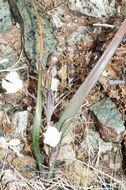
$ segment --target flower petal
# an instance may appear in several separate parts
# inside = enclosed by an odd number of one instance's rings
[[[18,73],[16,72],[12,72],[8,73],[6,77],[4,77],[6,78],[2,80],[2,87],[6,89],[7,92],[5,93],[14,93],[23,88],[23,82],[19,77]]]
[[[52,126],[48,126],[47,130],[44,134],[45,140],[44,138],[44,143],[50,145],[52,147],[58,146],[56,145],[60,142],[61,136],[61,132],[59,132],[56,128]]]

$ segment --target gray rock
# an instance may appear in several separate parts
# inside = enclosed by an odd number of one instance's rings
[[[6,40],[1,38],[0,40],[0,44],[2,44],[0,47],[0,51],[2,52],[3,56],[5,56],[6,61],[4,61],[4,60],[1,56],[0,59],[0,70],[4,69],[8,69],[9,68],[15,63],[12,62],[18,58],[18,56],[17,55],[12,48],[7,42]]]
[[[79,26],[76,31],[72,32],[67,38],[68,50],[70,52],[74,52],[74,51],[76,44],[78,44],[83,41],[83,42],[86,41],[88,45],[89,43],[90,45],[93,41],[93,40],[87,28],[88,27],[83,26]]]
[[[90,16],[99,18],[112,16],[114,14],[115,10],[115,0],[99,0],[101,1],[97,0],[69,0],[69,3],[68,4],[70,9],[74,11],[77,11],[83,14]]]
[[[7,3],[4,3],[0,0],[0,33],[2,33],[12,26],[12,21],[10,11]]]
[[[20,28],[17,27],[13,25],[14,26],[12,26],[2,34],[0,34],[0,67],[1,71],[3,69],[9,69],[18,59],[19,55],[21,51],[21,33]],[[19,64],[17,64],[16,67],[19,67]]]
[[[82,149],[80,149],[80,151],[84,150],[84,147],[90,151],[92,158],[96,152],[99,152],[100,155],[105,154],[107,152],[112,150],[113,146],[112,142],[106,142],[103,140],[101,138],[99,134],[99,132],[95,131],[94,131],[90,129],[88,132],[87,136],[86,137],[82,143],[81,144]]]
[[[84,159],[86,154],[85,151],[86,149],[90,154],[90,159],[93,160],[94,160],[95,167],[99,167],[104,168],[103,166],[104,164],[106,168],[107,167],[112,171],[118,171],[122,166],[122,158],[120,153],[121,151],[121,145],[118,143],[106,142],[100,138],[99,132],[95,131],[91,129],[90,129],[86,135],[85,139],[84,140],[81,144],[80,148],[78,149],[78,153],[79,159]],[[104,169],[103,170],[104,172]]]
[[[30,1],[28,0],[21,0],[23,1],[17,0],[8,0],[13,14],[14,19],[19,23],[21,27],[23,32],[24,44],[24,48],[26,55],[29,60],[31,64],[31,66],[35,67],[35,65],[36,59],[40,59],[40,40],[39,29],[35,12],[33,7]],[[40,6],[37,3],[36,7],[37,6],[38,13],[41,19],[43,29],[44,33],[44,57],[43,64],[45,64],[47,60],[48,55],[54,50],[57,42],[55,38],[54,38],[52,25]]]
[[[98,131],[99,130],[101,137],[104,141],[111,142],[121,142],[123,139],[126,132],[125,129],[124,122],[121,115],[116,107],[115,103],[110,99],[102,99],[102,100],[96,103],[92,106],[90,108],[92,114],[95,120]]]
[[[28,124],[29,112],[27,111],[23,111],[15,113],[12,119],[12,126],[16,127],[15,128],[15,132],[14,130],[15,136],[21,135],[23,137],[26,132]]]

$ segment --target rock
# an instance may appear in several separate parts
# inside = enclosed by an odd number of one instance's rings
[[[20,93],[14,93],[12,94],[4,94],[4,99],[7,105],[8,104],[14,105],[13,108],[22,97],[22,94]],[[10,110],[12,107],[10,108],[9,106]],[[8,111],[10,111],[9,109]],[[12,111],[12,113],[13,113],[13,112]],[[7,112],[7,114],[8,114],[8,113]],[[10,115],[11,115],[11,114],[10,113]]]
[[[4,2],[1,0],[0,1],[0,33],[2,33],[6,31],[7,29],[11,27],[13,23],[12,22],[11,15],[8,4]]]
[[[99,155],[104,154],[107,152],[112,150],[113,146],[112,142],[106,142],[101,139],[99,133],[96,131],[94,131],[90,129],[86,137],[85,136],[85,140],[82,142],[80,146],[82,148],[79,148],[78,153],[79,159],[82,159],[83,161],[83,157],[85,150],[85,149],[89,150],[91,154],[91,157],[93,157],[96,152],[99,152]]]
[[[63,27],[64,23],[62,22],[60,17],[62,17],[60,16],[64,14],[64,10],[61,8],[57,9],[56,9],[52,15],[51,21],[56,28],[58,28]]]
[[[1,177],[2,190],[3,189],[10,190],[23,189],[21,188],[25,189],[29,189],[29,186],[28,186],[26,181],[22,179],[22,176],[17,172],[17,168],[16,171],[16,172],[11,169],[6,169],[8,170],[2,170],[1,174],[0,178]]]
[[[77,186],[86,187],[86,188],[90,186],[92,186],[93,182],[94,184],[97,179],[97,177],[94,171],[89,168],[86,167],[83,162],[79,161],[80,160],[76,160],[71,163],[73,164],[69,164],[65,167],[67,167],[66,170],[66,172],[69,177],[69,181],[72,181],[70,182]]]
[[[19,135],[23,137],[26,132],[26,131],[28,124],[29,112],[27,111],[23,111],[15,113],[12,119],[12,126],[16,127],[15,128],[15,131],[14,132],[17,137]]]
[[[65,158],[67,163],[67,159],[69,160],[70,158],[73,159],[75,158],[75,150],[74,152],[72,145],[70,144],[74,144],[75,138],[76,136],[74,130],[74,124],[71,124],[71,125],[67,131],[65,135],[65,136],[62,137],[61,145],[58,157],[61,158],[58,160],[65,161]]]
[[[13,26],[7,30],[2,34],[0,34],[0,45],[1,43],[0,48],[0,69],[9,69],[13,64],[14,66],[14,61],[15,63],[18,58],[21,50],[21,30],[15,26]],[[18,65],[17,66],[18,68]]]
[[[102,156],[102,160],[103,159],[99,165],[98,163],[99,169],[103,167],[105,168],[106,167],[107,168],[111,171],[116,172],[122,169],[122,162],[121,158],[122,159],[120,155],[121,150],[121,146],[120,149],[118,145],[116,152],[115,150],[113,151],[114,148],[116,148],[116,144],[115,147],[113,147],[112,151],[107,153]],[[103,166],[105,165],[105,167]]]
[[[96,17],[99,18],[112,16],[115,12],[115,0],[88,0],[89,1],[85,0],[69,0],[69,4],[68,4],[70,9],[74,11],[77,11],[88,16]]]
[[[62,139],[61,144],[62,146],[67,145],[71,145],[69,144],[74,143],[76,135],[75,136],[74,128],[74,124],[71,124],[71,125],[67,131],[67,133],[65,135]],[[61,149],[62,149],[62,148],[61,147]]]
[[[93,40],[90,34],[89,33],[88,29],[84,26],[79,26],[76,31],[72,32],[67,38],[68,50],[69,52],[73,52],[75,48],[75,45],[80,43],[81,42],[86,42],[85,45],[85,49],[88,44],[89,47],[91,43],[92,45]]]
[[[104,141],[111,142],[122,142],[123,139],[126,132],[125,129],[124,122],[121,115],[116,107],[115,103],[110,99],[102,99],[102,100],[96,103],[90,107],[91,112],[93,117],[94,117],[96,124],[96,126],[100,133],[101,137]]]
[[[107,167],[109,171],[111,171],[110,173],[114,171],[114,172],[117,171],[122,168],[122,158],[120,153],[121,151],[121,145],[118,143],[106,142],[100,138],[99,132],[95,131],[91,129],[90,129],[86,135],[85,139],[84,140],[81,144],[77,154],[78,154],[77,158],[80,160],[85,161],[85,159],[88,151],[90,154],[90,160],[94,160],[95,157],[95,167],[97,167],[101,170],[105,171],[105,170]]]
[[[64,163],[70,164],[74,161],[72,160],[75,160],[75,153],[71,145],[63,145],[65,146],[61,147],[59,152],[57,160],[64,161],[66,162]]]
[[[7,42],[7,41],[1,38],[0,39],[0,44],[2,44],[0,47],[0,53],[1,51],[0,60],[2,63],[1,62],[0,65],[0,70],[3,69],[7,69],[11,67],[14,63],[12,61],[17,59],[17,57],[16,52],[15,54],[13,50]],[[7,60],[9,61],[3,62],[2,62],[3,58],[9,59]]]
[[[36,172],[37,166],[36,162],[32,157],[28,156],[25,156],[21,157],[17,157],[12,161],[12,165],[14,168],[18,168],[18,169],[24,177],[28,178],[29,179],[36,176]]]
[[[31,66],[35,67],[35,63],[37,59],[40,59],[40,42],[39,29],[35,12],[33,7],[30,1],[28,0],[21,0],[23,1],[17,0],[9,0],[9,4],[10,4],[14,19],[19,23],[21,27],[23,32],[24,44],[24,48],[26,55],[30,62]],[[36,5],[37,9],[40,16],[43,29],[44,33],[44,58],[43,63],[46,63],[47,58],[50,53],[54,51],[57,42],[53,35],[53,29],[51,24],[45,13],[43,15],[43,11],[41,7],[37,4]]]
[[[56,156],[56,162],[65,162],[66,164],[70,164],[74,161],[72,160],[75,160],[75,152],[72,146],[72,142],[73,144],[75,140],[75,132],[74,134],[73,129],[74,125],[72,126],[68,129],[68,130],[66,134],[62,139],[60,146],[59,152],[57,158]],[[55,153],[53,157],[52,155],[52,161],[54,161],[55,159]]]
[[[121,12],[124,17],[126,16],[126,0],[122,0],[122,3]]]

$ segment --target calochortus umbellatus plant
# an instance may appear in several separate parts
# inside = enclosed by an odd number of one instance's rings
[[[43,69],[42,64],[39,64],[38,65],[38,82],[37,101],[35,115],[32,132],[33,146],[37,160],[39,165],[39,169],[42,169],[41,165],[43,162],[41,153],[39,145],[40,132],[42,109],[42,104],[43,106],[45,101],[46,102],[47,124],[46,128],[46,132],[43,134],[44,138],[43,142],[53,148],[57,146],[61,139],[61,137],[65,135],[74,117],[82,105],[86,97],[94,86],[100,76],[104,70],[109,61],[114,54],[121,41],[123,37],[126,32],[126,19],[125,19],[110,44],[97,63],[91,71],[85,80],[79,88],[67,106],[59,119],[59,121],[52,126],[50,124],[51,116],[54,110],[53,109],[54,100],[53,93],[51,90],[50,86],[51,82],[46,82],[46,87],[44,81],[48,80],[48,79],[44,73]],[[38,22],[38,26],[40,31],[40,44],[41,52],[40,59],[41,63],[42,63],[43,57],[43,36],[42,25],[40,21],[39,16],[35,7],[35,4],[33,0],[31,0],[35,10]],[[51,76],[50,79],[51,81]],[[46,91],[45,93],[43,92]]]
[[[38,165],[39,170],[43,170],[44,157],[41,150],[39,141],[41,136],[43,137],[43,143],[45,144],[44,148],[46,152],[49,156],[50,166],[55,166],[50,162],[52,161],[51,157],[54,154],[49,154],[50,150],[56,150],[62,139],[62,138],[67,132],[74,117],[82,105],[87,95],[88,95],[95,84],[108,63],[111,58],[114,54],[121,41],[123,37],[126,32],[126,18],[120,27],[112,41],[106,50],[101,57],[77,91],[66,107],[64,111],[61,115],[58,122],[53,124],[51,122],[51,117],[55,109],[54,104],[54,96],[52,86],[52,77],[50,73],[49,69],[46,68],[46,64],[43,63],[44,53],[44,41],[43,26],[35,4],[34,0],[29,0],[31,3],[34,9],[38,24],[40,42],[39,46],[40,52],[39,60],[37,60],[38,80],[37,96],[35,114],[32,129],[32,142],[35,155]],[[8,74],[3,81],[3,86],[7,91],[9,93],[14,93],[19,90],[23,88],[23,83],[17,73],[13,73],[17,79],[18,83],[18,88],[14,86],[15,82],[12,78],[12,73]],[[43,107],[46,114],[46,121],[45,132],[41,135],[42,113]],[[11,83],[9,85],[9,79]],[[46,150],[49,149],[49,151]]]

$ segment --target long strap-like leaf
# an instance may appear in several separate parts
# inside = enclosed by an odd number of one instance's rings
[[[85,99],[92,89],[100,76],[107,65],[111,58],[114,54],[119,45],[120,44],[123,37],[126,32],[126,19],[125,19],[119,29],[111,42],[108,47],[99,60],[89,74],[85,80],[79,88],[71,100],[63,113],[60,118],[56,126],[59,131],[62,130],[62,135],[65,133],[69,126],[72,121],[73,118],[78,111],[79,109],[82,105]]]
[[[43,60],[44,50],[43,30],[40,17],[37,10],[34,0],[30,0],[34,8],[35,13],[37,18],[39,31],[40,37],[40,59],[41,63],[38,64],[38,81],[37,98],[36,109],[33,123],[32,130],[32,141],[33,147],[38,164],[39,168],[39,170],[42,170],[42,165],[43,161],[40,149],[39,141],[40,137],[40,130],[42,115],[42,105],[44,100],[42,92],[42,65],[41,65]]]

